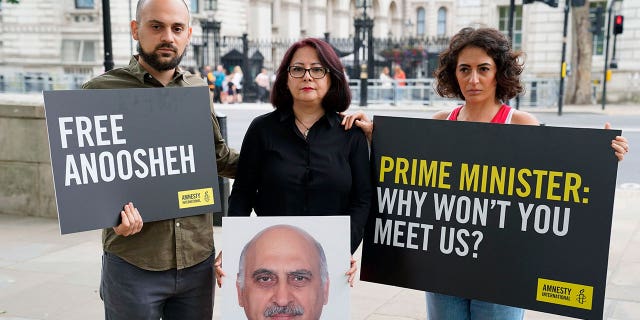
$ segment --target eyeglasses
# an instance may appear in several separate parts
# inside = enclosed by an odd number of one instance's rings
[[[287,69],[291,77],[296,78],[303,78],[306,72],[308,71],[310,76],[315,79],[320,79],[324,77],[330,70],[324,67],[320,67],[304,68],[300,66],[289,66]]]

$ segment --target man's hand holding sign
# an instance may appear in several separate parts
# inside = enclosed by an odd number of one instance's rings
[[[137,208],[134,207],[133,203],[129,202],[120,213],[121,223],[117,226],[113,227],[113,229],[117,235],[128,236],[140,232],[143,226],[142,218]]]

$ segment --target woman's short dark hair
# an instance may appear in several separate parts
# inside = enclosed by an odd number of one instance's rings
[[[332,47],[325,41],[315,38],[306,38],[291,45],[285,54],[280,65],[277,70],[276,77],[270,99],[271,103],[275,108],[292,109],[293,103],[293,98],[287,85],[288,75],[288,68],[295,53],[298,49],[308,46],[315,49],[322,65],[330,70],[326,75],[330,77],[331,83],[329,90],[322,100],[322,106],[325,112],[341,112],[346,110],[351,104],[351,93],[347,81],[343,72],[344,68],[339,58]]]
[[[511,47],[510,42],[500,31],[492,28],[474,28],[468,27],[461,30],[451,38],[449,47],[442,52],[439,57],[439,65],[437,69],[434,73],[436,80],[436,90],[438,94],[444,97],[465,99],[459,86],[456,76],[456,69],[460,52],[467,47],[476,47],[484,50],[494,61],[496,65],[496,98],[502,101],[506,101],[513,98],[524,90],[520,77],[524,67],[520,59],[522,53],[513,51]]]

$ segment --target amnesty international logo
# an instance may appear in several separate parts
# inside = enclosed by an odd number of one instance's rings
[[[584,293],[584,289],[581,289],[576,299],[578,303],[583,304],[586,302],[587,298],[585,294]]]
[[[196,207],[210,205],[214,205],[213,192],[213,188],[204,188],[202,189],[197,189],[181,191],[178,192],[178,205],[180,209]]]
[[[538,282],[536,300],[556,304],[572,307],[590,310],[592,309],[593,291],[593,287],[589,286],[571,283],[539,278],[538,277]]]

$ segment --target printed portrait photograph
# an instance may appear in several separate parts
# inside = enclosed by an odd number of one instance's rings
[[[223,280],[222,297],[215,303],[221,303],[222,319],[237,319],[260,320],[285,318],[307,320],[350,319],[349,287],[346,274],[350,265],[350,229],[348,216],[296,217],[222,217],[222,245],[223,259],[222,266],[226,274]]]

